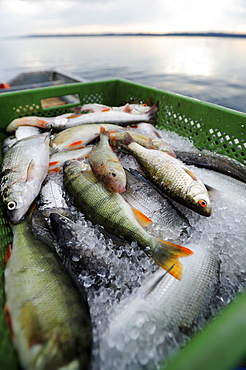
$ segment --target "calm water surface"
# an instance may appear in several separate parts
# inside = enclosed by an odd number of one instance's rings
[[[0,39],[0,82],[5,82],[21,72],[45,69],[56,69],[92,80],[98,80],[116,78],[120,78],[178,93],[241,111],[246,113],[246,39],[203,37],[115,37],[70,37],[36,38]]]

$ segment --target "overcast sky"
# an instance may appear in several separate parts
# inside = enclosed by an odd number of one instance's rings
[[[124,32],[153,32],[157,33],[176,32],[219,32],[246,33],[246,0],[0,0],[0,36],[16,36],[32,34],[73,33]]]

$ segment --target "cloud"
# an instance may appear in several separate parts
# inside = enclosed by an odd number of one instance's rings
[[[232,32],[236,30],[240,32],[246,32],[246,6],[245,1],[239,0],[197,0],[151,0],[145,0],[139,1],[133,0],[31,0],[0,0],[0,12],[1,16],[0,29],[0,35],[20,35],[42,33],[104,32],[168,32],[217,31]]]

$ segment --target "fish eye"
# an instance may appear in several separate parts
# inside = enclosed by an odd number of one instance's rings
[[[207,202],[205,200],[201,199],[202,200],[199,200],[198,204],[199,202],[199,204],[202,208],[207,207]]]
[[[12,211],[13,210],[17,207],[17,206],[16,202],[12,201],[11,201],[7,203],[7,206],[8,210]]]

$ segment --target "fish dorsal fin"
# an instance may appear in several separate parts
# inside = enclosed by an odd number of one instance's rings
[[[197,181],[198,179],[195,174],[192,174],[194,173],[189,170],[190,169],[184,168],[184,170],[193,180]]]
[[[123,111],[123,112],[127,113],[131,113],[132,111],[132,110],[129,104],[127,103],[124,108]]]
[[[147,227],[148,225],[152,223],[152,220],[151,220],[145,215],[140,211],[135,208],[132,208],[132,212],[133,210],[134,215],[137,220],[143,227]]]
[[[105,133],[107,134],[105,127],[101,126],[100,127],[100,134],[104,134],[102,133],[106,134]]]

